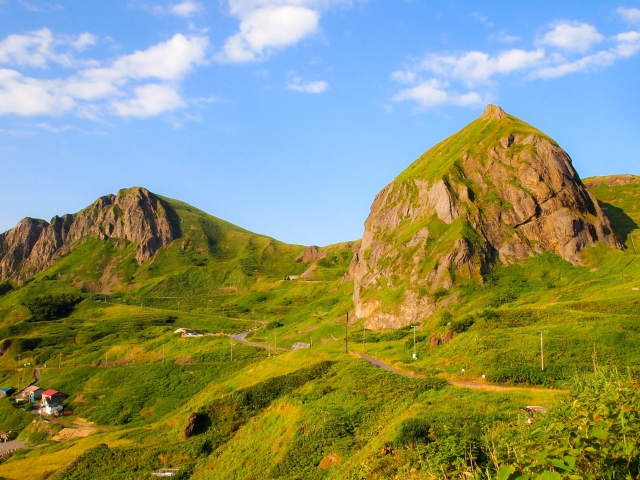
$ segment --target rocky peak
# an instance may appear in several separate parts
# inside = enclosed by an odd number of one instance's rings
[[[552,252],[575,264],[581,264],[580,251],[600,241],[614,248],[623,248],[612,232],[609,221],[578,176],[567,153],[545,134],[503,111],[500,107],[489,105],[482,116],[459,132],[430,149],[377,195],[366,223],[362,243],[352,265],[356,314],[369,328],[398,328],[424,319],[436,310],[435,291],[452,289],[456,281],[472,281],[480,283],[496,261],[509,264],[543,252]]]
[[[482,114],[480,118],[483,119],[490,119],[499,120],[507,117],[506,112],[499,106],[488,104]]]
[[[25,219],[12,229],[0,235],[0,279],[24,280],[45,269],[58,258],[80,243],[90,238],[105,240],[109,238],[120,238],[137,244],[136,251],[136,261],[142,263],[152,258],[159,249],[181,235],[179,218],[171,206],[141,186],[119,191],[117,195],[110,194],[99,198],[90,206],[76,214],[68,214],[61,217],[55,216],[50,223],[43,220]]]

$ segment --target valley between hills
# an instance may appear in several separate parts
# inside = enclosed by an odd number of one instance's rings
[[[79,212],[46,221],[28,217],[0,236],[0,385],[7,393],[0,400],[0,432],[25,447],[0,456],[0,478],[97,479],[147,478],[164,468],[176,478],[371,479],[475,478],[480,479],[640,478],[640,470],[640,369],[640,177],[624,174],[581,179],[567,154],[551,137],[491,104],[478,119],[427,151],[375,196],[361,239],[322,247],[291,245],[243,229],[182,202],[134,186],[100,198]],[[27,386],[62,392],[61,417],[38,414],[44,400],[20,401]],[[526,412],[525,406],[544,406],[547,414]]]

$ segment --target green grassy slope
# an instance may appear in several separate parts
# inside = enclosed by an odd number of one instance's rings
[[[522,429],[524,405],[541,404],[550,407],[566,397],[565,391],[530,389],[530,384],[563,387],[574,372],[593,370],[593,366],[637,367],[640,363],[640,267],[632,248],[619,252],[600,245],[583,253],[584,267],[575,267],[551,254],[539,255],[519,264],[496,268],[483,284],[461,283],[450,293],[459,299],[444,308],[445,313],[424,321],[416,331],[418,360],[412,360],[413,338],[410,328],[394,332],[363,332],[361,324],[350,325],[350,351],[372,354],[404,370],[435,375],[425,380],[411,380],[375,368],[353,355],[344,354],[344,314],[352,309],[353,282],[343,281],[353,250],[341,244],[328,247],[311,278],[285,281],[283,275],[298,275],[311,266],[296,262],[304,248],[285,244],[238,228],[169,199],[183,219],[184,236],[165,249],[148,266],[127,265],[128,246],[88,242],[27,283],[0,296],[0,386],[25,386],[38,366],[43,387],[59,389],[69,395],[66,405],[74,414],[52,424],[33,423],[33,415],[0,398],[0,431],[12,430],[36,448],[15,453],[0,463],[0,477],[18,479],[28,470],[32,478],[147,478],[156,467],[177,467],[185,478],[257,478],[432,478],[453,473],[472,456],[487,462],[487,433],[503,424]],[[629,233],[638,228],[638,202],[634,185],[599,186],[591,191],[604,203],[621,210],[610,219],[631,248]],[[181,326],[207,333],[238,333],[263,321],[269,325],[252,335],[256,341],[287,347],[296,341],[312,343],[314,348],[267,357],[264,350],[234,344],[225,336],[182,337],[171,332]],[[46,321],[35,321],[27,303],[44,295],[74,294],[82,298],[69,315]],[[92,291],[101,281],[88,276],[101,257],[119,259],[112,293],[98,295]],[[516,384],[527,388],[502,391],[476,391],[443,385],[438,377],[483,382],[482,374],[495,383]],[[53,442],[51,436],[80,417],[95,423],[96,430],[90,437]],[[203,414],[206,431],[186,440],[183,429],[193,411]],[[540,373],[540,330],[544,330],[546,373]],[[430,346],[431,338],[445,336],[451,329],[454,337],[444,345]],[[420,425],[427,425],[429,434],[420,437]]]

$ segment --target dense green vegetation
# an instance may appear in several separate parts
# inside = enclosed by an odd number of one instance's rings
[[[609,472],[611,479],[637,475],[637,369],[640,364],[640,261],[634,253],[632,235],[638,234],[640,196],[637,183],[593,187],[628,248],[620,253],[600,245],[583,251],[584,266],[577,267],[547,253],[513,266],[498,265],[479,283],[457,279],[454,289],[435,292],[441,307],[415,330],[365,331],[361,322],[349,322],[349,352],[367,353],[405,371],[421,374],[426,378],[408,378],[375,368],[355,355],[344,353],[345,314],[352,311],[353,282],[344,277],[352,257],[351,244],[324,247],[324,257],[307,265],[299,260],[304,250],[246,231],[167,198],[182,219],[183,236],[159,252],[153,261],[139,266],[133,259],[135,246],[114,240],[85,242],[32,280],[0,291],[0,386],[22,387],[34,381],[34,368],[38,368],[40,387],[58,389],[69,396],[64,407],[73,414],[46,424],[34,422],[33,412],[0,398],[0,431],[11,431],[37,449],[18,451],[0,461],[0,477],[18,479],[28,470],[30,478],[148,478],[155,468],[180,468],[179,478],[239,478],[414,478],[601,478],[598,472]],[[226,336],[257,327],[247,338],[269,347],[289,348],[295,341],[313,344],[312,348],[291,352],[240,345]],[[85,438],[51,439],[65,427],[75,429],[81,417],[91,422],[92,434]],[[500,384],[516,388],[507,390],[474,390],[447,385],[445,380]],[[550,411],[528,426],[525,405],[544,405]],[[205,335],[189,339],[173,332],[180,328],[192,328]],[[201,428],[187,438],[185,428],[194,413]],[[544,372],[540,367],[540,331],[544,342]],[[303,279],[283,280],[312,269]]]

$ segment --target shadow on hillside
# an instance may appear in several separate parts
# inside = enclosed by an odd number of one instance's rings
[[[601,201],[599,203],[604,212],[610,220],[615,233],[622,243],[626,243],[628,239],[629,233],[638,228],[639,228],[638,224],[624,212],[624,210],[609,203]]]

